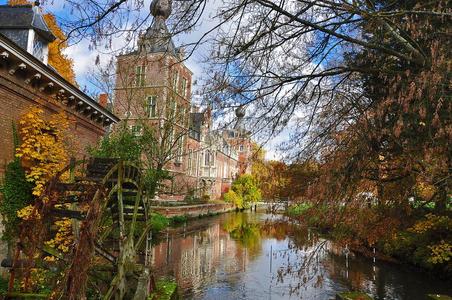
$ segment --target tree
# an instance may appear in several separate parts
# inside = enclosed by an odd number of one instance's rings
[[[262,198],[261,192],[257,186],[255,180],[253,176],[248,174],[243,174],[232,183],[231,191],[230,195],[226,196],[226,199],[230,199],[235,202],[236,206],[239,208],[247,208],[253,203],[260,201]]]
[[[52,66],[61,76],[71,83],[76,85],[75,73],[73,69],[73,61],[68,56],[63,53],[68,46],[67,40],[66,36],[59,26],[54,15],[49,13],[48,13],[43,16],[46,23],[49,28],[56,38],[55,40],[49,44],[48,60],[48,64]],[[12,6],[32,4],[27,0],[9,0],[8,4]]]

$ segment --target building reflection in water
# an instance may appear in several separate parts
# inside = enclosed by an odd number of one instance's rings
[[[195,225],[185,228],[186,232],[182,233],[178,230],[167,233],[163,241],[153,247],[153,255],[152,262],[156,275],[170,275],[175,277],[182,291],[196,290],[207,284],[216,277],[214,276],[218,271],[228,273],[242,272],[246,269],[247,261],[247,253],[246,248],[233,240],[227,230],[218,223],[207,226],[203,226],[200,228]],[[222,270],[218,270],[221,264]]]
[[[338,291],[349,290],[364,290],[377,299],[418,299],[417,296],[432,292],[448,294],[452,291],[447,285],[437,280],[426,280],[423,276],[390,264],[379,262],[372,259],[349,254],[348,262],[344,253],[344,245],[339,245],[324,239],[307,228],[295,225],[280,217],[271,217],[260,214],[233,213],[191,222],[186,226],[171,230],[159,237],[159,243],[153,248],[152,259],[155,275],[169,275],[175,277],[183,294],[183,299],[278,299],[332,299]]]

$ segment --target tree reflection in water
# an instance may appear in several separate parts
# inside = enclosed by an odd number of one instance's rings
[[[376,299],[421,299],[427,293],[451,294],[452,290],[447,283],[428,279],[423,274],[378,261],[374,264],[371,258],[350,255],[347,264],[343,251],[344,247],[321,237],[312,230],[299,224],[295,224],[281,216],[275,216],[256,213],[230,213],[221,216],[192,221],[185,227],[170,230],[153,249],[154,270],[160,275],[175,275],[184,299],[273,299],[317,299],[321,300],[334,298],[337,292],[345,290],[362,290],[370,294]]]
[[[222,226],[225,231],[228,232],[231,237],[232,238],[237,241],[239,245],[246,248],[250,257],[251,258],[256,257],[260,254],[262,249],[261,230],[259,223],[258,224],[259,220],[255,218],[255,215],[249,214],[240,213],[236,214],[228,214],[225,219]]]

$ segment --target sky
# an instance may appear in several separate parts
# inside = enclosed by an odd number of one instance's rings
[[[91,84],[89,80],[89,74],[93,72],[97,68],[96,64],[97,56],[101,66],[105,66],[115,55],[108,51],[103,51],[102,45],[96,49],[92,49],[90,41],[86,40],[81,41],[67,48],[64,53],[70,57],[74,63],[74,69],[77,81],[81,88],[90,92],[90,94],[96,93],[96,87]],[[192,43],[198,41],[204,33],[216,25],[215,21],[212,17],[222,0],[213,0],[208,2],[203,15],[195,30],[185,34],[179,34],[173,39],[176,46]],[[207,43],[198,47],[193,53],[185,62],[187,66],[193,73],[193,82],[199,81],[204,69],[202,61],[206,58],[209,52],[209,45]],[[58,0],[48,0],[43,2],[41,6],[44,11],[53,13],[58,18],[56,20],[70,18],[70,12],[64,5],[64,1]],[[277,145],[282,142],[288,133],[284,133],[268,141],[264,145],[267,159],[280,159],[281,155],[277,150]],[[119,36],[112,39],[113,49],[120,49],[128,44],[124,36]],[[144,8],[142,13],[148,14],[151,0],[145,0]],[[143,29],[149,27],[153,19],[150,19]],[[0,0],[0,5],[7,3],[7,0]],[[194,88],[196,91],[196,84]]]

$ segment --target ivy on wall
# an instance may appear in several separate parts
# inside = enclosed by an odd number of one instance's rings
[[[27,181],[25,171],[22,167],[19,159],[16,156],[15,159],[7,165],[3,183],[0,187],[0,192],[3,196],[0,208],[0,212],[3,218],[2,222],[4,226],[4,230],[1,238],[9,243],[11,243],[18,234],[18,227],[20,220],[17,215],[17,212],[33,202],[32,191],[33,185],[31,182]],[[17,133],[14,123],[13,125],[14,144],[17,148],[18,142]]]

